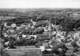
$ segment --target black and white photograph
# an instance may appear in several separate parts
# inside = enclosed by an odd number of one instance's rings
[[[80,0],[0,0],[0,56],[80,56]]]

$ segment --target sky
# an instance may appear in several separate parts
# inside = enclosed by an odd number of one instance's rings
[[[80,8],[80,0],[0,0],[0,8]]]

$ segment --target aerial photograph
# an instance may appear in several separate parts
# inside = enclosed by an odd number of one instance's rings
[[[78,0],[0,0],[0,56],[80,56],[80,5],[80,1]]]

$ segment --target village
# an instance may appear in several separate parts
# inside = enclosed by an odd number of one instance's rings
[[[0,48],[4,49],[2,50],[7,50],[11,49],[16,50],[20,48],[23,49],[27,48],[25,47],[36,49],[34,48],[38,48],[41,52],[41,56],[79,56],[80,54],[79,55],[80,51],[80,31],[78,30],[76,30],[80,28],[77,26],[75,26],[75,28],[77,27],[79,28],[75,29],[71,28],[69,24],[69,26],[68,29],[70,27],[71,29],[70,30],[66,30],[67,28],[66,26],[64,27],[62,26],[67,25],[64,23],[66,22],[68,23],[70,21],[71,24],[71,21],[70,20],[68,21],[67,20],[65,21],[64,22],[61,26],[61,24],[59,24],[58,20],[54,20],[58,18],[59,18],[59,17],[63,19],[64,18],[68,18],[70,17],[62,16],[63,17],[59,16],[60,17],[51,15],[50,17],[46,16],[47,17],[43,16],[37,17],[36,18],[30,17],[29,18],[21,17],[23,18],[19,17],[20,18],[16,17],[11,17],[14,19],[3,20],[1,27],[1,45],[0,43],[1,47]],[[2,56],[7,56],[3,54],[5,53],[2,53]],[[49,18],[52,16],[53,16],[53,18]]]

